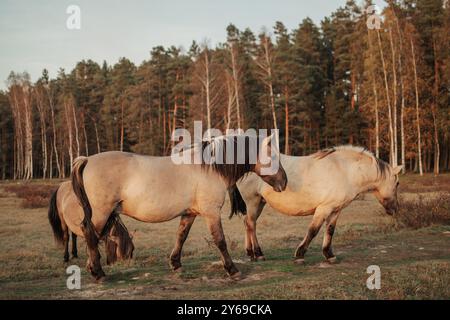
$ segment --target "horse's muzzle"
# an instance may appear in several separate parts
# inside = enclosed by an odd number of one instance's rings
[[[279,192],[281,192],[285,190],[287,186],[287,178],[285,179],[281,182],[280,183],[276,183],[273,187],[274,191]]]
[[[274,191],[278,192],[282,192],[284,190],[282,186],[280,185],[275,185],[277,186],[273,186]]]
[[[384,209],[385,207],[386,214],[391,215],[393,215],[397,213],[398,209],[398,203],[397,199],[391,199],[387,200],[384,200],[383,203]]]

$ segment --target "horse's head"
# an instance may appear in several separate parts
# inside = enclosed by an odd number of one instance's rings
[[[262,180],[272,186],[275,191],[280,192],[286,189],[287,183],[287,176],[283,167],[280,160],[280,154],[277,146],[271,143],[274,138],[274,133],[270,136],[265,138],[262,142],[260,146],[258,154],[256,163],[254,168],[254,172],[262,178]]]
[[[119,260],[128,260],[133,259],[134,245],[132,240],[133,236],[120,226],[119,229],[115,224],[112,228],[109,234],[105,239],[107,258],[107,264],[112,264]]]
[[[397,166],[394,168],[387,164],[386,164],[381,178],[380,178],[374,191],[375,196],[385,209],[387,214],[392,215],[398,211],[398,207],[397,190],[399,183],[398,175],[402,169],[402,166]]]

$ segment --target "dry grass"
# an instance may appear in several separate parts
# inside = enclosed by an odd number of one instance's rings
[[[23,199],[21,206],[23,208],[41,208],[48,207],[49,201],[51,196],[57,187],[55,185],[41,184],[18,184],[16,185],[9,185],[4,187],[4,190],[9,193],[13,193],[19,198]]]
[[[333,242],[334,251],[338,259],[338,265],[324,265],[321,250],[322,236],[317,236],[306,256],[306,264],[302,266],[293,263],[293,253],[307,230],[311,217],[290,217],[281,215],[266,207],[258,222],[258,238],[267,259],[263,262],[251,263],[245,258],[243,222],[241,218],[228,219],[228,204],[223,211],[223,226],[231,255],[244,276],[242,281],[230,281],[221,267],[219,255],[214,245],[210,245],[210,235],[201,216],[195,222],[183,250],[183,273],[173,274],[168,265],[168,258],[174,243],[179,221],[175,219],[166,223],[149,224],[123,217],[125,224],[134,235],[135,255],[132,262],[103,267],[108,277],[104,284],[95,284],[85,269],[86,253],[83,238],[79,242],[79,258],[68,262],[80,266],[82,270],[82,289],[73,291],[66,289],[66,274],[62,248],[56,247],[46,215],[46,208],[21,208],[23,200],[14,194],[40,194],[36,191],[20,191],[21,187],[41,189],[41,185],[51,186],[46,189],[56,188],[57,182],[40,181],[21,185],[0,182],[0,232],[0,299],[179,299],[411,299],[450,298],[450,226],[434,224],[424,228],[392,228],[393,218],[385,214],[381,205],[370,195],[355,201],[344,210],[339,220]],[[366,288],[367,267],[373,264],[379,265],[382,273],[382,289],[371,291]],[[409,183],[420,186],[420,177],[408,175]],[[413,193],[408,193],[408,200],[418,196]],[[49,196],[44,193],[41,198]]]
[[[401,204],[398,213],[394,216],[396,224],[400,227],[405,227],[417,229],[436,224],[450,225],[450,193],[446,192],[439,192],[435,194],[426,196],[422,195],[418,195],[415,199],[401,199]]]
[[[436,176],[433,174],[425,174],[421,177],[417,175],[409,174],[400,177],[400,184],[399,188],[400,192],[405,193],[415,193],[422,192],[420,193],[429,192],[450,192],[450,174],[443,174]]]

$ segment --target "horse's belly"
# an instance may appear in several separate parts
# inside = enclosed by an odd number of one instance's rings
[[[145,199],[141,198],[137,199],[133,197],[125,200],[122,203],[122,213],[140,221],[153,223],[169,221],[181,215],[185,210],[189,208],[189,200],[181,198],[174,200],[172,196],[164,195],[159,194],[153,196],[150,196]]]
[[[122,205],[122,213],[137,220],[145,222],[150,222],[152,223],[168,221],[174,219],[182,214],[186,208],[183,206],[178,206],[172,205],[165,203],[165,205],[157,204],[151,201],[149,201],[133,204],[128,204],[125,200]]]
[[[289,215],[295,216],[308,215],[313,214],[316,207],[316,203],[309,197],[305,195],[288,191],[289,190],[279,193],[271,190],[262,194],[266,202],[274,209],[284,214]]]
[[[129,177],[125,183],[121,191],[122,209],[123,213],[138,220],[146,222],[164,222],[175,218],[181,214],[192,205],[192,198],[194,194],[194,186],[185,182],[186,178],[183,171],[178,168],[169,168],[156,166],[146,168],[140,171],[152,172],[152,175],[134,175]],[[180,179],[181,183],[176,179]]]

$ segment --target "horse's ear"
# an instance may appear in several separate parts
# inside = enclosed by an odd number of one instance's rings
[[[403,165],[398,165],[400,166],[395,166],[397,167],[393,168],[393,173],[396,175],[398,175],[401,171],[403,169]]]

